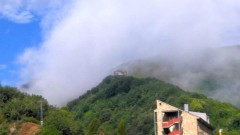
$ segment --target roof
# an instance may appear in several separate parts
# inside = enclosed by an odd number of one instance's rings
[[[214,127],[212,126],[204,120],[203,119],[199,117],[197,120],[201,123],[205,125],[207,127],[212,130],[214,130]]]
[[[193,114],[199,117],[200,117],[208,123],[209,123],[209,118],[207,114],[206,113],[198,112],[189,111],[189,113]]]

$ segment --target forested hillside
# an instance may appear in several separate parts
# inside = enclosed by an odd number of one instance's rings
[[[32,125],[39,135],[92,135],[96,134],[101,135],[154,135],[153,122],[153,111],[155,108],[155,100],[159,99],[177,107],[182,108],[184,103],[188,103],[192,111],[206,112],[210,117],[211,124],[215,127],[215,135],[220,127],[223,129],[225,135],[238,135],[240,132],[240,109],[228,103],[221,102],[211,99],[199,94],[186,92],[175,86],[153,78],[139,79],[133,77],[113,76],[108,76],[97,86],[90,90],[85,94],[74,100],[68,103],[67,107],[58,108],[50,105],[48,103],[43,97],[36,95],[31,95],[21,92],[16,88],[0,86],[0,135],[7,135],[11,134],[18,135],[23,133],[30,132],[27,127]],[[39,124],[40,120],[40,102],[43,103],[44,124],[42,128]]]
[[[73,119],[73,115],[64,108],[59,109],[55,107],[49,105],[47,101],[43,97],[36,95],[29,95],[25,93],[20,92],[18,89],[6,86],[4,87],[0,86],[0,135],[25,135],[25,133],[32,132],[29,126],[35,126],[34,130],[38,131],[39,129],[38,135],[59,135],[63,134],[68,135],[77,135],[81,134],[81,127],[79,123]],[[44,126],[40,128],[40,103],[42,101],[44,122]]]
[[[191,93],[182,90],[176,86],[154,79],[149,78],[145,79],[139,79],[131,77],[113,76],[108,76],[96,87],[90,90],[85,94],[74,100],[68,103],[68,109],[74,114],[75,118],[81,121],[84,132],[86,135],[99,134],[104,134],[108,135],[117,134],[122,135],[126,128],[127,135],[154,135],[153,122],[153,111],[155,108],[155,100],[159,99],[177,107],[182,108],[184,103],[188,103],[192,111],[206,112],[210,117],[211,123],[215,128],[215,133],[216,135],[219,128],[223,128],[224,134],[229,135],[236,135],[240,133],[240,109],[228,103],[221,102],[211,99],[199,94]]]

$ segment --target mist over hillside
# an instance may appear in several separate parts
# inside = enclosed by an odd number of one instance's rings
[[[220,47],[240,43],[239,36],[239,31],[240,26],[239,21],[240,16],[239,11],[240,3],[238,0],[228,1],[223,0],[219,1],[213,1],[205,0],[197,1],[185,0],[181,1],[175,0],[153,0],[149,1],[143,0],[123,0],[119,1],[105,0],[83,0],[79,1],[68,1],[59,8],[55,9],[54,12],[48,11],[41,21],[41,23],[49,25],[43,27],[43,41],[33,48],[26,48],[24,52],[20,55],[17,61],[20,63],[19,84],[30,83],[27,90],[23,89],[29,93],[39,94],[45,97],[53,104],[62,105],[66,103],[71,99],[83,94],[89,89],[96,85],[106,76],[111,74],[110,70],[119,65],[125,62],[161,55],[163,60],[168,59],[163,65],[170,64],[163,71],[155,70],[163,74],[169,75],[169,73],[164,73],[170,66],[172,74],[168,79],[175,84],[186,86],[194,80],[198,80],[203,77],[197,70],[192,77],[193,71],[188,71],[187,68],[202,66],[197,62],[204,64],[202,71],[207,73],[213,71],[211,61],[207,58],[195,58],[196,52],[203,49]],[[183,71],[187,73],[179,75],[174,73],[182,73]],[[218,61],[213,61],[216,65],[218,65]],[[190,57],[192,62],[187,61]],[[148,66],[146,70],[152,68]],[[211,55],[207,57],[216,57]],[[198,62],[200,59],[204,62]],[[189,89],[192,87],[185,87]],[[223,69],[228,71],[229,69]]]
[[[163,80],[176,85],[188,91],[192,91],[202,93],[212,98],[233,103],[234,104],[239,106],[240,104],[239,96],[240,84],[240,46],[234,46],[230,47],[226,47],[209,49],[201,50],[202,51],[186,54],[173,54],[168,57],[161,55],[154,57],[149,58],[125,63],[117,68],[128,70],[129,75],[137,77],[155,77],[161,80]]]

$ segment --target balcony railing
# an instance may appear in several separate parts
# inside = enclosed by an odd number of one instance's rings
[[[162,125],[163,128],[167,128],[171,126],[176,123],[180,123],[181,122],[181,118],[172,118],[172,119],[166,122],[163,122]]]

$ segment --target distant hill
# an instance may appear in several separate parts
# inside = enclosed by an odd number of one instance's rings
[[[190,91],[201,93],[210,97],[218,100],[230,102],[235,105],[240,106],[239,94],[240,86],[240,46],[231,46],[229,47],[215,48],[198,51],[197,52],[176,54],[173,52],[169,52],[168,55],[161,55],[151,58],[140,60],[138,60],[122,64],[116,69],[127,69],[129,75],[140,78],[150,77],[154,77],[167,82],[178,86],[185,90]]]
[[[74,115],[76,120],[80,120],[85,134],[87,135],[98,134],[111,135],[124,133],[125,129],[127,135],[154,135],[153,115],[153,111],[155,108],[155,100],[159,99],[181,109],[184,103],[188,103],[191,111],[206,112],[210,117],[211,124],[215,127],[215,134],[217,133],[218,129],[223,128],[224,134],[231,135],[236,135],[240,133],[240,109],[228,103],[222,102],[207,98],[203,95],[184,91],[176,86],[156,79],[150,78],[143,79],[131,77],[117,76],[108,76],[97,86],[90,90],[85,94],[74,100],[68,103],[67,107]]]

